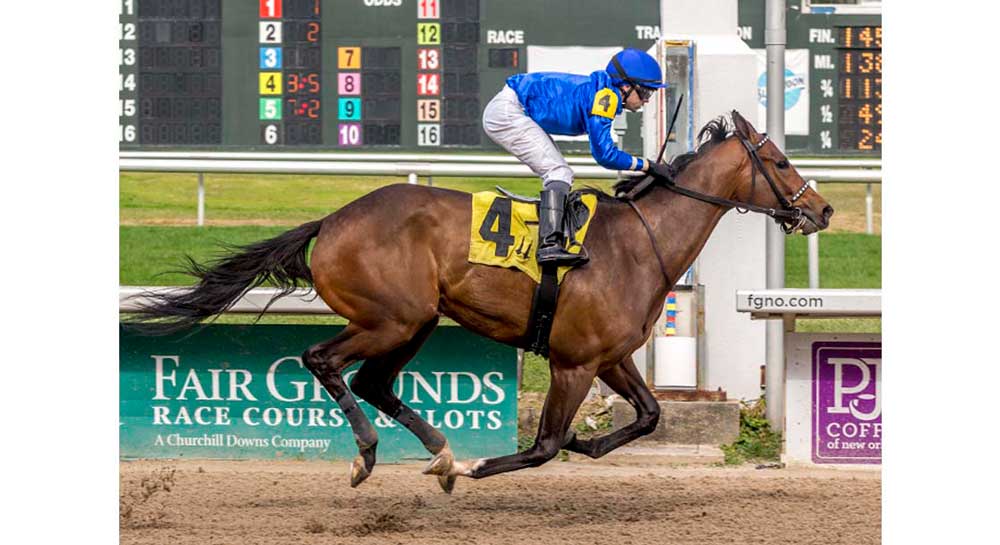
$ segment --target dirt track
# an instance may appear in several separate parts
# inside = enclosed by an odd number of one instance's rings
[[[881,530],[881,476],[873,471],[696,467],[630,466],[552,461],[545,466],[481,480],[460,479],[452,496],[444,495],[432,477],[421,475],[419,465],[378,465],[370,478],[356,490],[348,487],[348,463],[182,461],[121,462],[122,505],[131,511],[121,528],[121,544],[373,544],[516,544],[520,543],[679,544],[786,543],[847,544],[879,543]],[[147,497],[143,500],[143,478]]]

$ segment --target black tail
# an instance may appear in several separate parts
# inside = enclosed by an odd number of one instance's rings
[[[187,273],[200,278],[198,284],[191,289],[167,294],[145,293],[146,301],[127,324],[147,334],[168,334],[190,327],[205,319],[225,312],[246,292],[270,280],[280,291],[270,300],[265,310],[277,299],[294,291],[301,280],[311,286],[312,276],[307,260],[307,252],[311,240],[319,234],[322,220],[304,224],[271,239],[244,246],[230,247],[231,253],[205,265],[199,264],[189,257]]]

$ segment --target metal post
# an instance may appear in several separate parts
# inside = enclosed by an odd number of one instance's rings
[[[198,176],[197,222],[198,226],[204,226],[205,208],[205,197],[204,174],[199,171]]]
[[[818,232],[807,235],[808,255],[808,263],[809,285],[810,289],[819,289],[819,255]],[[817,182],[814,180],[810,180],[809,185],[815,191],[817,188]]]
[[[775,145],[783,150],[785,143],[784,114],[784,83],[786,31],[785,0],[767,0],[765,38],[767,65],[767,131]],[[783,323],[777,320],[766,320],[766,413],[771,426],[778,431],[784,431],[784,338]],[[773,222],[767,222],[766,245],[766,289],[784,289],[784,257],[785,245],[784,234]]]
[[[409,173],[408,178],[408,183],[411,184],[417,184],[418,182],[418,177],[416,173]]]
[[[427,179],[427,185],[429,186],[433,186],[433,178],[432,176],[428,176]]]
[[[873,205],[872,184],[868,182],[867,186],[866,201],[866,230],[867,234],[873,234]]]

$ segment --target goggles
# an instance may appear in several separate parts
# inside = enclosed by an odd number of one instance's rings
[[[648,100],[652,96],[656,89],[647,87],[640,85],[635,86],[636,91],[640,98],[644,101]]]

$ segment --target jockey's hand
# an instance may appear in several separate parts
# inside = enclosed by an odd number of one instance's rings
[[[649,174],[657,177],[668,179],[673,179],[675,172],[673,168],[669,164],[663,163],[650,162],[647,171]]]

